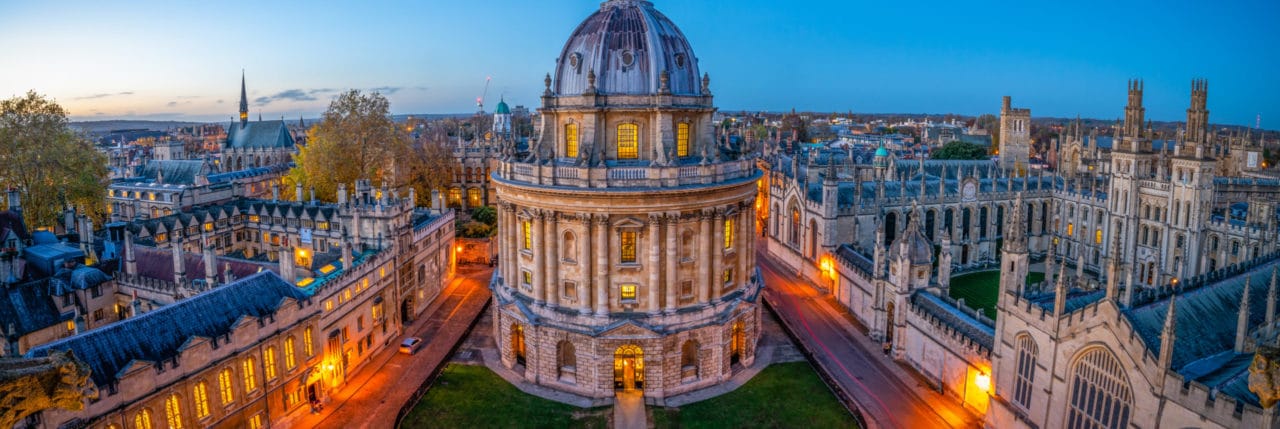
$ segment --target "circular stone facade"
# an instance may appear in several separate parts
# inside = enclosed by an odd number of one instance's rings
[[[707,80],[697,81],[696,59],[680,31],[646,1],[610,0],[575,31],[557,64],[557,83],[547,82],[541,109],[541,134],[526,146],[509,146],[495,166],[492,181],[499,203],[499,265],[491,285],[494,298],[494,335],[503,363],[536,384],[592,398],[613,397],[618,390],[639,390],[657,400],[719,384],[754,361],[760,330],[760,278],[755,264],[754,211],[760,174],[742,148],[715,142],[712,116],[715,111]],[[593,75],[613,63],[624,78],[646,83],[633,85]]]

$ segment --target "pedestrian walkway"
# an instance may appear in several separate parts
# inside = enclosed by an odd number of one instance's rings
[[[395,428],[398,412],[439,366],[443,364],[489,300],[490,294],[487,285],[493,268],[475,268],[468,270],[464,268],[416,322],[404,328],[404,336],[414,336],[426,339],[426,344],[411,356],[398,354],[398,347],[392,346],[386,348],[349,378],[345,384],[331,391],[322,411],[312,414],[307,407],[301,407],[274,425],[278,427],[318,428]]]
[[[647,429],[647,415],[642,392],[638,390],[625,390],[617,393],[614,409],[614,429]]]

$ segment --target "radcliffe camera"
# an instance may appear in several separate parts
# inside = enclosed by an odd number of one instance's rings
[[[1280,2],[1255,1],[1186,4],[1148,1],[1056,4],[613,0],[315,3],[233,1],[229,3],[16,3],[0,9],[0,199],[0,429],[380,428],[687,428],[1280,429],[1280,131],[1279,58]]]

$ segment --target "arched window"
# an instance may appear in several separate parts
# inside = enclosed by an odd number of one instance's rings
[[[265,349],[263,354],[264,362],[264,375],[266,380],[272,380],[276,378],[276,351],[274,346],[270,346]]]
[[[1025,409],[1029,409],[1031,404],[1032,387],[1034,382],[1035,369],[1038,352],[1038,347],[1033,338],[1027,334],[1020,334],[1016,340],[1017,353],[1015,386],[1013,400]]]
[[[779,219],[781,216],[781,210],[776,203],[773,208],[773,216],[771,216],[772,224],[769,228],[771,234],[775,237],[777,237],[779,225]]]
[[[468,205],[471,207],[479,207],[483,205],[482,193],[479,188],[471,188],[467,190],[468,200]]]
[[[691,339],[686,341],[682,346],[681,351],[681,375],[682,379],[687,380],[695,379],[699,378],[699,364],[698,355],[699,345],[696,341]]]
[[[232,372],[230,368],[225,368],[220,372],[218,377],[221,400],[223,405],[228,405],[234,401],[234,392],[232,382]]]
[[[800,239],[801,219],[800,213],[798,209],[793,207],[791,210],[791,215],[789,233],[789,243],[793,246],[799,246]]]
[[[197,382],[193,390],[193,397],[196,413],[196,417],[201,419],[210,416],[207,388],[207,383],[202,380]]]
[[[677,157],[685,157],[689,156],[690,150],[690,127],[689,123],[684,122],[677,124]]]
[[[639,157],[638,144],[638,126],[635,124],[620,124],[617,129],[617,145],[618,159],[636,159]]]
[[[152,419],[150,410],[146,408],[142,408],[135,416],[134,423],[134,427],[137,429],[152,429]]]
[[[560,341],[557,345],[557,363],[558,379],[567,382],[572,383],[576,381],[576,356],[575,349],[572,343],[568,341]]]
[[[812,258],[817,258],[818,229],[816,222],[816,219],[811,219],[809,223],[809,227],[807,255]]]
[[[304,329],[303,342],[304,352],[307,357],[310,357],[314,355],[314,352],[312,340],[312,327],[308,327]]]
[[[572,158],[577,158],[579,155],[578,147],[579,137],[577,124],[571,123],[565,124],[565,147],[564,151],[565,157]]]
[[[637,232],[633,230],[625,230],[620,233],[620,244],[619,251],[620,263],[637,263]]]
[[[255,360],[251,357],[245,359],[242,363],[244,378],[244,386],[246,392],[251,392],[257,389],[254,373]]]
[[[724,249],[727,250],[732,249],[734,244],[734,238],[735,224],[734,219],[730,218],[726,218],[724,221]]]
[[[578,253],[576,243],[576,235],[571,231],[565,231],[562,238],[562,243],[561,258],[567,262],[576,262]]]
[[[170,429],[182,429],[183,425],[180,400],[177,394],[172,394],[166,399],[165,403],[166,421]]]
[[[1071,374],[1071,391],[1065,427],[1090,429],[1095,428],[1124,428],[1129,426],[1132,395],[1129,382],[1122,366],[1110,351],[1100,347],[1095,347],[1084,352],[1075,362]]]

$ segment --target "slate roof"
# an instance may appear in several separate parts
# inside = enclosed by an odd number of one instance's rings
[[[172,250],[135,245],[134,250],[139,276],[166,281],[174,281],[174,272]],[[278,264],[259,262],[215,256],[217,278],[221,280],[226,266],[230,265],[232,274],[237,278],[245,278],[263,271],[279,272]],[[205,275],[203,255],[199,253],[184,252],[186,279],[203,279]]]
[[[117,383],[122,370],[129,368],[135,361],[150,363],[176,359],[184,345],[194,337],[215,338],[229,334],[233,325],[243,317],[262,318],[278,311],[285,297],[304,302],[308,296],[273,273],[261,273],[133,318],[36,347],[26,353],[29,358],[47,356],[50,350],[69,350],[90,367],[92,379],[99,388]]]
[[[228,133],[227,149],[259,149],[282,148],[293,148],[295,142],[284,121],[278,120],[249,122],[242,125],[238,123],[233,123]]]
[[[9,232],[13,232],[19,239],[25,241],[30,239],[31,237],[20,214],[8,210],[0,211],[0,240],[7,236]]]
[[[0,334],[9,328],[11,322],[16,331],[17,336],[22,336],[71,319],[71,313],[64,315],[60,313],[53,297],[48,293],[49,285],[48,279],[44,279],[0,289]]]
[[[994,343],[994,326],[985,323],[957,308],[942,298],[922,290],[918,289],[911,296],[911,303],[939,321],[988,350],[992,350]]]
[[[195,185],[197,176],[206,175],[212,172],[211,167],[203,160],[151,160],[142,167],[138,175],[139,180],[133,181],[152,182],[157,182],[161,174],[163,175],[163,183],[170,184]]]

